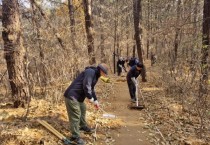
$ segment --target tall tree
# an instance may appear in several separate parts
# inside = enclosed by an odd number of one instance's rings
[[[104,0],[100,0],[99,14],[100,18],[99,16],[100,20],[99,19],[100,23],[100,29],[101,33],[100,36],[101,40],[99,41],[101,41],[100,45],[101,53],[101,62],[102,62],[106,63],[107,59],[106,61],[105,48],[105,38],[106,40],[104,32],[104,28],[102,27],[104,22],[103,23],[104,19],[104,16],[102,12],[102,8],[103,6]]]
[[[135,33],[134,37],[136,41],[136,46],[139,59],[143,64],[142,48],[142,39],[141,41],[142,37],[141,38],[142,34],[142,30],[140,26],[140,22],[142,13],[141,4],[141,0],[133,0],[133,8],[134,24]],[[143,69],[142,74],[142,81],[146,81],[146,71],[147,70]]]
[[[95,64],[96,62],[95,58],[94,45],[93,29],[92,19],[91,21],[92,14],[91,9],[91,0],[83,0],[84,11],[85,17],[85,25],[87,36],[87,45],[88,49],[89,61],[90,64]]]
[[[146,43],[147,51],[147,55],[146,53],[147,60],[149,57],[149,52],[150,42],[149,37],[150,33],[149,35],[150,31],[150,0],[148,0],[147,4],[148,2],[147,8],[148,12],[147,13],[147,45]]]
[[[201,85],[202,91],[205,95],[207,92],[208,83],[207,85],[208,78],[208,72],[209,68],[208,59],[210,47],[210,1],[208,0],[204,0],[204,4],[203,17],[203,36],[202,43],[203,45],[201,51],[202,54],[201,59],[201,75],[202,73],[201,81]]]
[[[3,0],[2,7],[3,14],[2,23],[4,28],[2,34],[2,35],[4,42],[4,49],[8,72],[10,85],[11,86],[12,94],[14,101],[14,107],[23,107],[25,106],[25,102],[29,96],[29,92],[26,79],[26,75],[25,71],[26,69],[25,64],[26,60],[26,51],[24,47],[23,46],[23,41],[21,33],[21,28],[19,10],[18,0]]]
[[[142,44],[141,35],[141,31],[142,31],[140,27],[140,23],[141,9],[141,0],[133,0],[133,9],[134,23],[135,35],[134,35],[136,42],[138,56],[141,62],[143,63],[142,50]]]
[[[71,37],[73,48],[76,52],[77,51],[75,39],[76,35],[75,28],[75,24],[74,13],[74,9],[73,0],[68,0],[68,5],[69,13],[70,23]]]
[[[118,0],[116,0],[115,3],[115,8],[117,8],[113,11],[115,11],[114,16],[114,52],[113,59],[114,71],[114,75],[116,71],[116,56],[120,55],[118,53],[117,41],[118,33],[117,29],[118,31]]]
[[[203,131],[205,127],[204,126],[204,119],[206,116],[208,105],[207,101],[208,93],[208,72],[209,68],[208,59],[210,47],[210,1],[208,0],[204,0],[203,19],[203,32],[201,53],[201,73],[199,91],[199,95],[197,99],[196,104],[198,105],[197,109],[200,119],[200,132],[199,137],[201,138],[204,131]]]
[[[181,0],[178,0],[177,5],[177,17],[176,21],[177,27],[175,29],[175,33],[174,48],[174,61],[178,60],[177,59],[177,56],[179,44],[179,38],[178,40],[180,33],[180,28],[181,30],[180,25],[180,19],[181,13],[180,15],[181,7]]]

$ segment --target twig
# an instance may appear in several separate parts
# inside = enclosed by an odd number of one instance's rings
[[[155,128],[165,142],[167,144],[168,144],[165,138],[161,132],[156,125]],[[154,122],[154,120],[148,110],[147,108],[146,111],[145,111],[149,117],[150,117],[153,122]],[[139,89],[140,91],[141,96],[142,96],[143,102],[143,104],[145,99],[141,91],[141,89]]]
[[[167,142],[160,130],[156,127],[158,126],[155,126],[155,128],[163,139],[166,143],[167,143]],[[150,117],[153,122],[154,122],[154,120],[147,109],[146,108],[146,112],[149,117]]]

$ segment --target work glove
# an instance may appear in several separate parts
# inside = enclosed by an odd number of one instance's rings
[[[132,77],[131,79],[135,86],[139,85],[138,84],[137,79],[136,81],[135,77]]]
[[[94,105],[97,110],[98,108],[99,110],[99,103],[96,99],[94,102]]]
[[[93,98],[89,99],[89,102],[92,103],[94,102],[94,98],[92,97]]]
[[[111,83],[110,78],[102,76],[100,78],[103,82],[108,83],[110,83],[110,81]]]

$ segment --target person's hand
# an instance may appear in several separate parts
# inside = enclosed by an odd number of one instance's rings
[[[100,78],[103,82],[108,83],[110,83],[110,81],[111,83],[110,78],[102,76]]]
[[[147,82],[147,79],[145,78],[143,79],[142,77],[142,82]]]
[[[99,103],[96,99],[94,102],[94,105],[97,110],[98,108],[99,110]]]
[[[137,86],[138,82],[137,83],[137,78],[136,80],[133,76],[131,79],[135,86]]]
[[[92,97],[93,98],[89,99],[89,102],[92,103],[94,102],[94,98]]]

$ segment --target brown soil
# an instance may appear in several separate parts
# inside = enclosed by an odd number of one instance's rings
[[[136,104],[130,102],[130,98],[127,83],[123,81],[126,78],[122,77],[117,80],[122,80],[114,86],[117,92],[116,93],[115,97],[111,97],[110,101],[112,102],[112,106],[109,109],[110,113],[111,112],[119,118],[120,118],[124,121],[124,125],[120,128],[116,130],[112,130],[111,133],[115,141],[115,143],[113,144],[120,145],[129,145],[127,144],[134,145],[141,145],[139,144],[146,145],[151,145],[149,137],[149,134],[148,130],[144,128],[147,123],[145,121],[142,114],[144,110],[131,110],[129,107],[130,105],[135,106]],[[142,100],[139,100],[140,104],[142,104]]]

